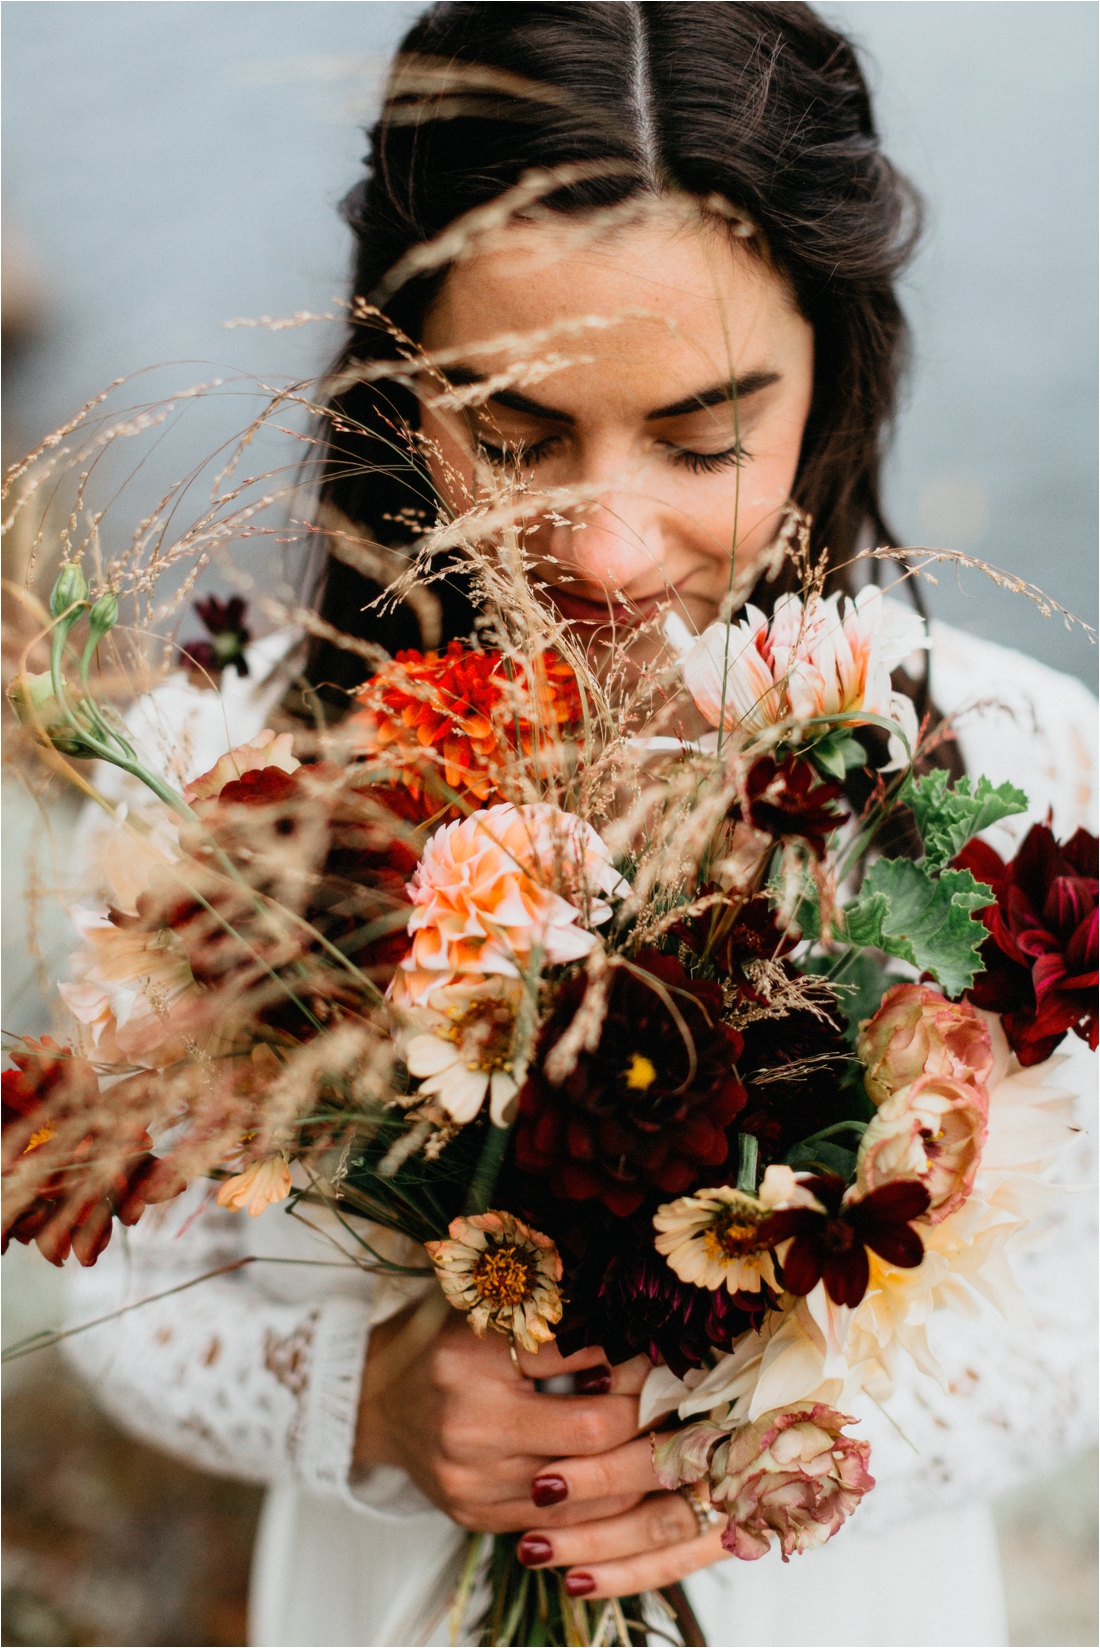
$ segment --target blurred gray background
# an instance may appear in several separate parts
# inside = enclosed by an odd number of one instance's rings
[[[27,440],[38,438],[118,374],[174,360],[273,374],[307,375],[325,363],[337,331],[333,326],[273,332],[223,331],[227,318],[324,310],[345,288],[349,244],[335,207],[356,174],[384,60],[419,7],[405,3],[134,0],[9,0],[4,9],[4,179],[10,262],[39,311],[40,343],[19,376],[18,419]],[[928,237],[905,291],[916,337],[913,385],[891,458],[888,501],[900,541],[960,548],[1030,578],[1088,621],[1096,617],[1096,6],[1089,0],[844,0],[821,7],[863,46],[889,151],[928,196]],[[932,611],[965,628],[1018,646],[1094,684],[1097,652],[1086,640],[979,577],[942,568]],[[210,408],[188,419],[194,458],[208,451]],[[155,500],[162,459],[148,464],[147,501]],[[213,371],[196,365],[175,376],[187,383]]]
[[[336,204],[356,177],[386,57],[420,7],[383,0],[156,0],[7,0],[4,11],[5,456],[10,462],[120,374],[174,362],[148,379],[151,394],[239,371],[277,379],[315,374],[332,352],[338,327],[225,331],[227,318],[328,310],[345,291],[349,247]],[[1092,0],[840,0],[820,8],[862,44],[888,149],[928,197],[928,235],[904,293],[916,336],[913,383],[890,462],[888,504],[900,541],[955,547],[1022,574],[1092,623],[1096,613],[1096,6]],[[197,1475],[120,1435],[50,1353],[18,1362],[7,1390],[3,1644],[243,1643],[244,1591],[258,1491]],[[1093,1455],[998,1504],[1013,1644],[1096,1644],[1096,1473]],[[5,784],[4,1027],[38,1031],[47,1023],[38,984],[58,972],[68,941],[61,917],[39,911],[40,970],[32,969],[24,916],[65,851],[73,810],[54,805],[52,846],[33,807]],[[1095,689],[1096,649],[972,572],[957,581],[946,568],[928,596],[934,614],[1076,673]],[[131,522],[256,407],[247,400],[196,403],[162,448],[152,447],[124,505]],[[60,1278],[33,1250],[13,1249],[4,1262],[6,1343],[57,1320]]]

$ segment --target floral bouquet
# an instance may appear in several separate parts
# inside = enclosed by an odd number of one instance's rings
[[[71,1043],[17,1041],[4,1079],[4,1235],[92,1265],[113,1233],[205,1173],[230,1209],[329,1207],[363,1268],[406,1279],[421,1330],[454,1311],[527,1352],[599,1345],[614,1364],[644,1353],[653,1365],[640,1399],[659,1481],[684,1492],[733,1557],[756,1561],[778,1540],[784,1560],[828,1541],[873,1487],[869,1444],[849,1434],[863,1400],[887,1397],[899,1351],[935,1370],[924,1329],[931,1311],[1012,1290],[1005,1250],[1043,1204],[1041,1175],[1068,1134],[1054,1050],[1070,1030],[1097,1046],[1097,840],[1034,826],[1006,865],[980,834],[1027,803],[1012,785],[949,778],[934,762],[937,736],[891,686],[891,672],[925,640],[922,621],[872,587],[843,602],[810,571],[803,525],[792,537],[802,590],[692,636],[673,618],[646,662],[613,645],[599,670],[504,553],[481,567],[483,624],[474,643],[374,659],[374,672],[341,726],[257,736],[178,789],[149,766],[128,723],[92,691],[88,663],[118,618],[112,590],[90,593],[78,565],[63,568],[46,622],[51,668],[12,684],[15,711],[54,761],[111,763],[147,786],[147,803],[115,808],[97,842],[110,902],[79,913],[82,943],[60,993],[76,1027]],[[586,1603],[517,1559],[516,1537],[473,1536],[454,1621],[480,1643],[621,1643],[694,1630],[679,1596]],[[189,650],[189,668],[232,667],[244,611],[206,603],[214,641]],[[407,1239],[402,1264],[383,1253],[377,1227]]]

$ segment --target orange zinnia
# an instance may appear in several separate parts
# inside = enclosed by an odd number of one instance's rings
[[[505,795],[497,779],[519,756],[529,756],[536,748],[542,758],[550,757],[568,731],[574,736],[581,719],[581,697],[574,673],[566,661],[550,650],[521,665],[497,652],[473,651],[453,640],[445,652],[402,651],[357,692],[361,708],[350,724],[364,733],[368,750],[399,766],[402,781],[418,796],[433,767],[448,787],[485,801]]]

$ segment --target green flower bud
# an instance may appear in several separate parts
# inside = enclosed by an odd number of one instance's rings
[[[107,591],[97,599],[90,609],[89,618],[92,645],[98,644],[99,640],[116,625],[119,615],[119,606],[117,596],[111,591]]]
[[[62,753],[79,758],[94,759],[98,752],[87,745],[67,718],[61,705],[54,693],[52,678],[49,672],[16,678],[8,688],[7,696],[12,709],[20,723],[29,727],[42,742],[50,744]],[[79,701],[74,712],[79,716]]]
[[[76,603],[86,600],[88,592],[86,580],[80,567],[74,564],[63,567],[52,592],[50,602],[51,615],[58,618]]]

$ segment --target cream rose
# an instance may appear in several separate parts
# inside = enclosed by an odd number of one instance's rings
[[[986,1135],[989,1101],[984,1087],[942,1075],[923,1075],[885,1099],[864,1133],[857,1158],[857,1185],[864,1195],[896,1179],[919,1179],[929,1192],[930,1205],[922,1220],[935,1225],[961,1205],[973,1188]]]

